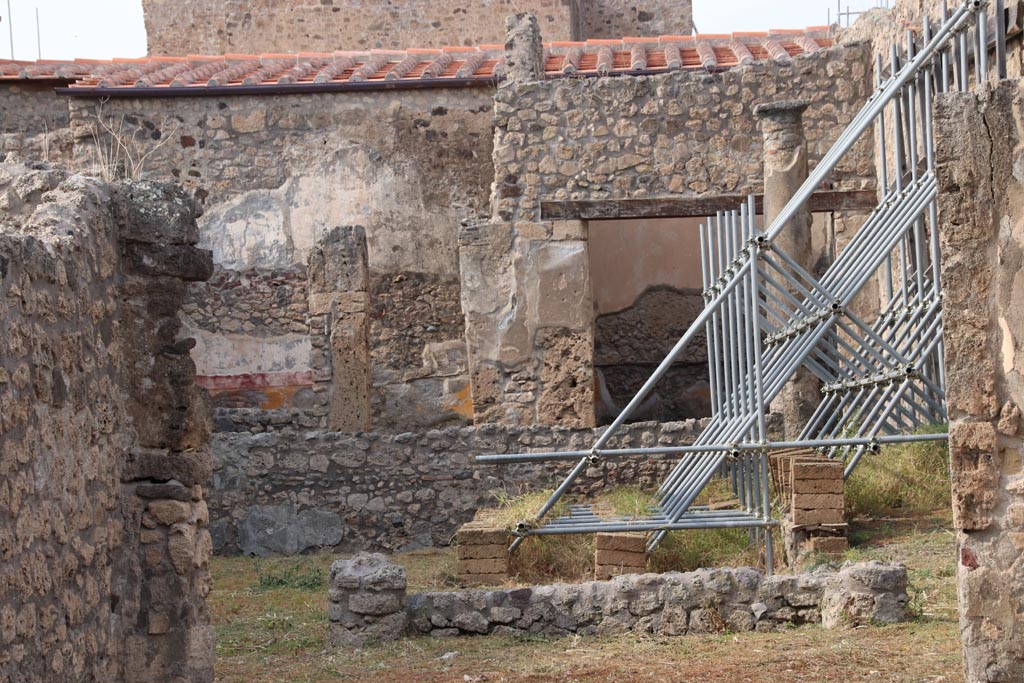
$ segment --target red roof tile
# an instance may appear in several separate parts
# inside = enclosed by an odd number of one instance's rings
[[[503,45],[482,45],[478,47],[447,47],[442,49],[378,50],[355,52],[243,55],[238,54],[103,60],[43,61],[34,62],[0,61],[0,83],[24,79],[69,81],[71,91],[116,93],[145,92],[174,89],[175,94],[201,94],[205,90],[255,87],[286,92],[296,87],[359,84],[363,87],[412,87],[413,82],[443,86],[447,82],[489,82],[504,76]],[[720,71],[763,59],[789,60],[794,56],[811,53],[833,44],[827,27],[814,27],[802,30],[775,30],[765,33],[710,34],[577,42],[553,42],[545,46],[545,65],[548,78],[585,75],[646,74],[680,69]]]

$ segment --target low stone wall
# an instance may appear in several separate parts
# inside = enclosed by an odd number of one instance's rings
[[[335,562],[331,570],[328,642],[334,646],[361,646],[373,640],[394,640],[403,634],[441,637],[479,634],[512,635],[616,634],[630,631],[663,635],[707,634],[728,631],[771,631],[793,625],[821,623],[827,628],[908,621],[907,569],[902,565],[873,562],[844,565],[840,570],[766,577],[752,568],[705,569],[686,573],[623,575],[610,580],[534,587],[424,593],[405,597],[405,571],[381,555],[363,555],[352,560]]]
[[[503,466],[474,464],[475,455],[545,450],[586,450],[594,443],[601,430],[485,425],[399,434],[365,433],[354,434],[297,430],[290,426],[286,410],[270,416],[220,411],[216,419],[217,430],[212,439],[215,469],[209,500],[214,545],[218,552],[262,555],[299,553],[327,547],[343,551],[369,549],[402,550],[448,544],[459,526],[471,520],[477,508],[495,503],[497,493],[553,488],[574,462]],[[652,485],[662,478],[673,459],[653,458],[606,459],[599,467],[588,468],[572,491],[584,494],[618,484]],[[608,446],[617,447],[691,444],[700,431],[702,422],[691,420],[674,423],[637,423],[624,427]]]

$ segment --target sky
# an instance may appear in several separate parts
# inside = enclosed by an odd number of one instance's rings
[[[147,52],[141,0],[0,0],[0,58],[11,57],[11,31],[13,27],[13,54],[16,59],[31,60],[41,55],[44,59],[139,57]],[[836,0],[694,0],[694,24],[703,33],[765,30],[769,28],[798,28],[827,24],[830,9],[834,18],[836,13]],[[876,6],[886,0],[841,0],[843,9],[858,10]],[[40,19],[37,43],[36,10]]]

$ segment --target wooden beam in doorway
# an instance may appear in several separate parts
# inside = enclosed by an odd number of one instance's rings
[[[746,196],[738,194],[726,194],[702,197],[671,197],[636,199],[580,200],[541,200],[541,220],[582,220],[696,217],[714,216],[717,212],[736,210],[746,201]],[[813,193],[809,201],[810,212],[857,211],[870,212],[878,203],[876,191],[870,190],[846,191],[824,190]],[[759,194],[755,196],[756,209],[760,213],[763,208],[763,195]]]

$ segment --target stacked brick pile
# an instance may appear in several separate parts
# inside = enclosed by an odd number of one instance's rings
[[[776,484],[781,490],[782,499],[789,502],[790,513],[783,526],[787,557],[792,564],[805,555],[812,553],[840,556],[848,550],[847,527],[845,520],[843,463],[827,459],[811,450],[779,452],[773,456],[773,473]]]
[[[618,575],[627,574],[645,573],[647,569],[646,534],[642,533],[598,533],[595,540],[595,580],[606,580]]]
[[[509,556],[508,549],[510,542],[508,530],[496,522],[493,515],[482,511],[470,522],[462,526],[456,534],[457,544],[457,564],[456,571],[460,585],[499,585],[509,580]]]

